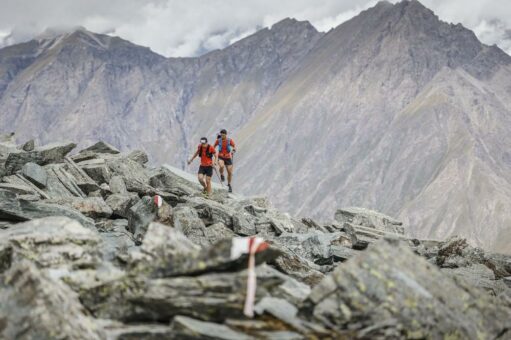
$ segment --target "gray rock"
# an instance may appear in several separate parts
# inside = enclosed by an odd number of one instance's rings
[[[40,188],[45,188],[47,184],[48,177],[45,169],[34,163],[31,162],[24,164],[21,171],[23,176],[35,185]]]
[[[108,220],[102,223],[97,224],[96,226],[100,232],[99,235],[103,242],[101,243],[100,248],[103,259],[110,261],[112,261],[117,258],[124,260],[128,257],[129,251],[134,248],[135,244],[132,234],[127,229],[128,221],[124,219],[117,219],[115,220]]]
[[[183,316],[175,316],[171,324],[172,329],[177,337],[182,338],[189,338],[233,340],[241,340],[256,339],[254,338],[234,330],[224,325],[206,322]]]
[[[105,160],[103,159],[93,159],[78,163],[79,167],[91,178],[99,185],[103,183],[108,183],[111,177],[111,173],[109,169]]]
[[[33,189],[28,186],[21,184],[1,183],[0,184],[0,189],[6,190],[19,195],[27,195],[36,194],[36,193]]]
[[[24,143],[21,147],[22,150],[27,152],[32,151],[35,149],[35,141],[32,139]]]
[[[44,165],[52,163],[62,162],[64,158],[70,151],[76,147],[76,144],[72,143],[54,143],[33,149],[35,150],[29,152],[21,151],[9,153],[5,165],[5,167],[7,174],[13,174],[22,168],[25,163],[32,162],[40,165]]]
[[[352,225],[359,225],[365,227],[392,233],[404,234],[404,228],[402,227],[402,223],[388,216],[378,212],[367,209],[354,207],[338,209],[335,214],[335,220],[341,224],[348,223]]]
[[[89,197],[87,198],[76,198],[71,201],[71,206],[82,213],[84,215],[88,217],[95,218],[108,218],[112,215],[113,211],[106,203],[101,197]]]
[[[85,307],[93,313],[97,318],[106,318],[123,321],[135,320],[142,321],[156,321],[165,322],[176,315],[184,315],[206,321],[220,322],[226,319],[239,317],[243,312],[243,305],[245,298],[244,289],[247,277],[245,272],[225,273],[214,273],[197,276],[167,277],[155,279],[150,279],[139,277],[116,280],[82,292],[80,298]],[[256,296],[256,302],[265,296],[282,282],[277,276],[265,276],[258,272],[258,282]]]
[[[24,221],[51,216],[66,216],[79,222],[87,228],[95,230],[94,225],[92,220],[86,217],[76,210],[72,208],[57,204],[38,202],[34,202],[22,200],[18,200],[14,193],[0,189],[0,219],[4,219],[10,221]]]
[[[137,162],[127,157],[121,157],[117,158],[113,158],[106,160],[110,171],[113,175],[117,175],[121,176],[129,192],[136,192],[140,194],[148,194],[153,190],[149,184],[149,177],[144,166]]]
[[[471,285],[485,290],[494,296],[498,296],[501,293],[509,289],[505,282],[500,280],[496,280],[494,272],[486,266],[481,264],[474,264],[465,267],[457,268],[443,268],[442,271],[447,273],[452,276],[462,279],[466,281]]]
[[[237,236],[231,229],[227,228],[224,224],[220,223],[216,223],[214,224],[209,226],[205,228],[204,232],[204,236],[210,244],[218,243],[217,242],[224,239],[230,239]]]
[[[114,215],[125,218],[129,218],[129,209],[137,203],[140,199],[137,194],[133,193],[129,194],[113,194],[107,197],[106,201],[105,201],[107,205],[111,208]]]
[[[203,221],[199,216],[196,210],[187,206],[179,206],[174,209],[172,218],[173,220],[173,225],[175,229],[181,232],[193,242],[198,245],[203,246],[208,246],[210,243],[206,236],[206,227]]]
[[[249,213],[240,212],[232,217],[232,228],[235,233],[242,236],[251,236],[256,234],[257,232],[255,223],[255,219]]]
[[[144,236],[146,231],[149,224],[154,221],[157,215],[157,208],[152,198],[148,196],[144,196],[134,205],[128,210],[128,228],[134,236],[136,242],[141,242]]]
[[[454,279],[444,275],[441,271],[414,254],[407,246],[396,242],[382,241],[338,268],[318,285],[314,287],[304,306],[302,312],[310,315],[330,328],[338,331],[349,327],[360,337],[376,338],[381,337],[441,337],[447,334],[457,334],[462,338],[493,337],[506,331],[510,324],[511,310],[492,297],[485,294],[461,280]]]
[[[120,194],[124,195],[128,194],[128,191],[124,182],[121,176],[112,176],[109,182],[109,186],[112,193],[116,194]]]
[[[135,150],[128,154],[127,157],[135,162],[140,164],[143,165],[149,162],[148,154],[143,151],[139,150]]]
[[[11,228],[4,230],[0,230],[0,244],[8,245],[12,248],[11,262],[19,262],[27,259],[32,261],[40,267],[59,267],[64,266],[70,268],[74,266],[90,266],[100,261],[99,258],[98,246],[101,241],[97,232],[86,228],[76,221],[66,217],[57,217],[53,216],[34,220],[28,222],[17,224],[15,228]]]
[[[104,339],[104,334],[96,321],[88,316],[74,293],[67,286],[56,280],[52,280],[45,272],[40,270],[33,264],[27,261],[23,261],[11,267],[9,271],[0,276],[0,318],[2,326],[0,330],[0,337],[6,339]]]
[[[118,154],[121,152],[118,149],[111,145],[103,141],[99,141],[93,145],[81,151],[89,151],[97,153]]]
[[[171,327],[169,326],[158,324],[143,324],[135,325],[129,324],[115,323],[104,328],[107,338],[113,340],[173,340],[176,338],[175,333]]]

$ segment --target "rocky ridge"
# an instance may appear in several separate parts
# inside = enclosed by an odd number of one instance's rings
[[[296,219],[273,208],[266,198],[231,195],[217,185],[211,198],[202,197],[197,181],[171,166],[147,167],[148,157],[142,152],[122,153],[107,143],[99,142],[70,156],[74,143],[58,143],[36,147],[33,142],[15,146],[10,135],[2,137],[0,144],[0,306],[0,336],[7,339],[34,338],[113,339],[171,339],[194,338],[220,339],[387,338],[505,338],[511,336],[511,258],[472,247],[464,239],[455,237],[446,241],[409,239],[402,223],[380,213],[360,208],[344,208],[337,211],[334,223],[323,225],[309,219]],[[244,317],[247,275],[247,254],[233,252],[233,245],[239,237],[260,236],[270,246],[256,254],[257,283],[254,318]],[[155,198],[164,198],[160,206]]]

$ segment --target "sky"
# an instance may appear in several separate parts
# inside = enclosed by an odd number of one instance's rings
[[[263,27],[267,27],[287,17],[310,21],[319,31],[327,31],[356,15],[361,11],[375,5],[377,0],[177,0],[0,0],[0,47],[26,41],[38,36],[49,28],[56,32],[64,32],[78,26],[84,27],[90,31],[118,36],[140,45],[149,47],[154,51],[162,55],[176,57],[196,56],[211,50],[222,48],[250,34]],[[453,23],[460,23],[474,31],[481,41],[489,45],[496,44],[511,55],[511,0],[420,0],[424,5],[434,11],[442,20]]]

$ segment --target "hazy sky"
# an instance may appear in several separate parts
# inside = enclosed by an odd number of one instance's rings
[[[193,56],[214,49],[221,48],[249,34],[262,27],[269,26],[286,17],[293,17],[300,20],[309,20],[319,31],[327,31],[357,14],[362,10],[377,4],[374,0],[180,0],[0,0],[0,46],[28,40],[44,31],[48,26],[64,30],[77,26],[82,26],[94,32],[116,35],[141,45],[150,47],[155,52],[168,56]],[[423,4],[433,10],[445,21],[462,24],[475,31],[478,37],[487,44],[497,44],[511,55],[511,0],[421,0]]]

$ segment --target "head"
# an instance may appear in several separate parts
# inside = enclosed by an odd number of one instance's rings
[[[201,145],[206,146],[207,144],[207,139],[206,137],[202,137],[200,140]]]
[[[227,133],[226,129],[222,129],[220,132],[221,138],[224,139],[227,137]]]

